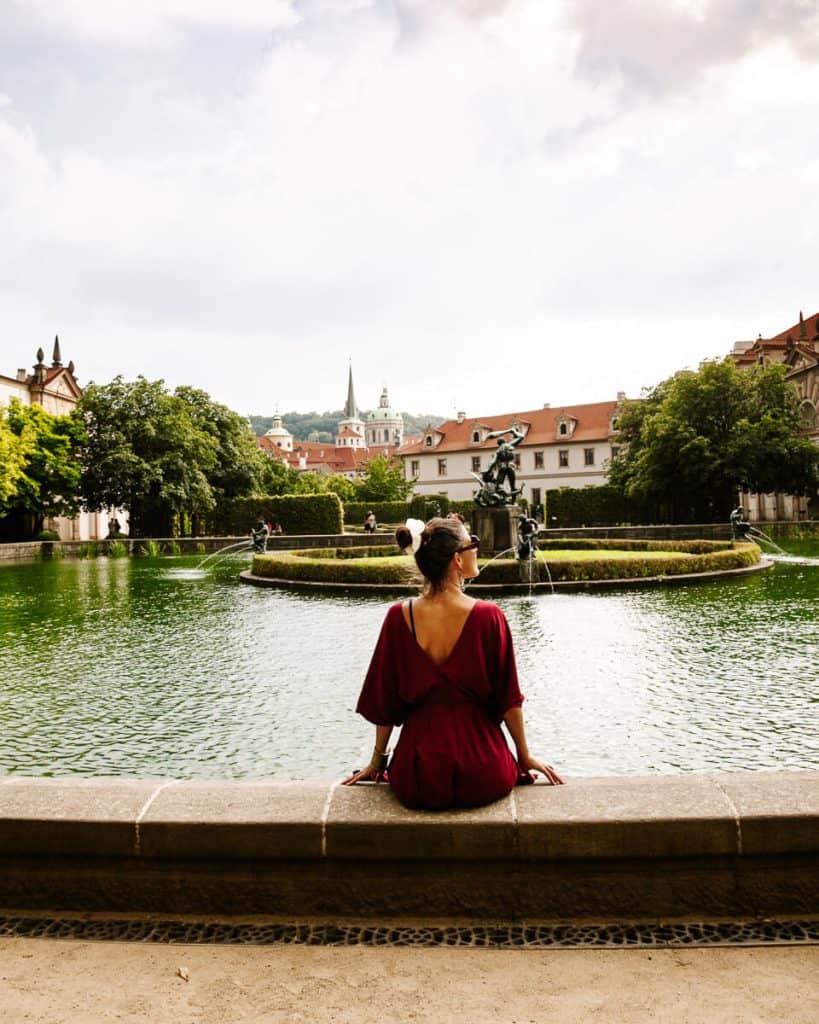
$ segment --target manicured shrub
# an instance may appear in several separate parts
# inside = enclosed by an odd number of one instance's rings
[[[307,558],[293,553],[255,555],[252,565],[252,571],[256,575],[268,578],[294,581],[359,584],[389,584],[404,585],[412,580],[414,565],[406,558],[372,559],[368,558],[350,559]]]
[[[732,549],[733,543],[729,541],[691,540],[629,540],[571,539],[538,539],[538,549],[543,550],[615,550],[684,552],[690,554],[704,554],[716,551]]]
[[[221,535],[246,535],[260,521],[280,523],[285,533],[298,535],[323,534],[339,534],[343,532],[343,514],[341,502],[335,493],[298,495],[260,496],[236,499],[224,502],[209,518],[211,532]]]
[[[644,503],[627,497],[622,490],[610,484],[586,487],[562,487],[548,491],[548,514],[545,520],[550,527],[569,528],[587,526],[608,526],[622,524],[643,524],[659,521],[655,510]]]
[[[35,536],[34,540],[42,542],[45,541],[60,541],[59,532],[52,530],[42,530]]]

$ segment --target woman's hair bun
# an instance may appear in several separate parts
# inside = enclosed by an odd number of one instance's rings
[[[412,535],[408,527],[403,524],[396,529],[395,534],[396,543],[401,550],[405,550],[412,545]]]

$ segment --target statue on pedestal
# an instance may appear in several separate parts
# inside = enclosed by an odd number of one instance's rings
[[[515,457],[515,449],[525,437],[524,433],[513,426],[504,430],[491,432],[486,437],[498,439],[498,447],[488,467],[484,472],[472,474],[481,486],[474,496],[475,504],[484,507],[497,507],[514,504],[517,498],[522,492],[522,488],[516,488]],[[511,440],[505,440],[506,435],[511,435]],[[508,482],[508,491],[504,486]]]

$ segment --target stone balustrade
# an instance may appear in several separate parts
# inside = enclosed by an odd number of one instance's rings
[[[350,918],[617,920],[791,916],[819,914],[819,771],[774,772],[577,779],[558,789],[540,784],[516,789],[508,798],[486,808],[439,813],[412,812],[401,807],[386,786],[362,785],[348,789],[331,782],[195,781],[0,777],[0,908]]]

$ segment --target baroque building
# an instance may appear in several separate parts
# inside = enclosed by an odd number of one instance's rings
[[[770,338],[759,337],[754,341],[736,341],[730,355],[740,368],[756,365],[782,364],[787,367],[786,378],[795,388],[800,401],[801,434],[819,445],[819,312],[806,320],[800,311],[798,322]],[[746,492],[739,496],[752,521],[797,520],[819,517],[819,496],[797,496],[777,493],[762,495]]]
[[[55,415],[68,415],[76,406],[82,392],[76,377],[74,363],[63,364],[59,337],[55,335],[51,365],[45,365],[43,348],[38,349],[32,374],[23,369],[17,369],[15,377],[0,375],[0,405],[7,404],[15,398],[23,405],[41,405],[45,411]],[[118,509],[104,512],[81,512],[75,517],[53,517],[44,520],[43,528],[57,532],[61,540],[94,540],[107,538],[109,520],[116,515],[122,525],[126,519]]]
[[[617,454],[616,432],[619,406],[627,397],[620,391],[615,401],[559,407],[546,406],[535,410],[469,418],[464,411],[436,427],[428,426],[420,437],[410,439],[397,451],[404,464],[406,480],[416,480],[416,491],[421,494],[445,494],[452,500],[471,500],[480,485],[477,475],[487,470],[497,445],[497,440],[488,436],[493,432],[514,427],[524,434],[524,439],[516,449],[515,462],[518,486],[523,486],[523,496],[534,506],[542,504],[546,491],[564,486],[581,487],[606,483],[609,460]]]

